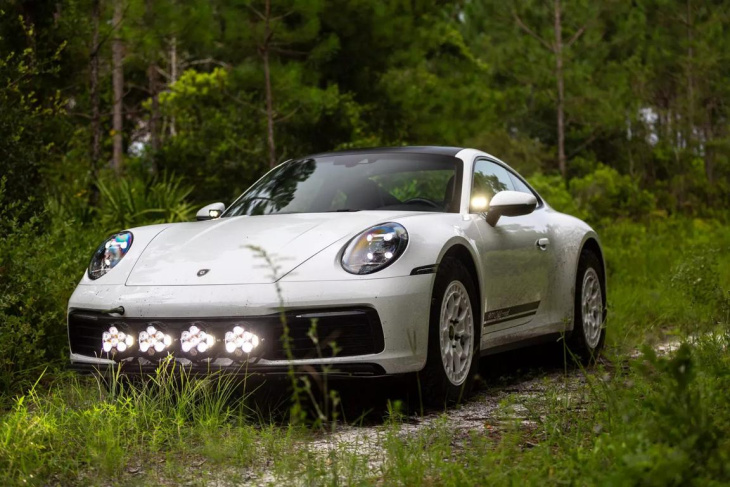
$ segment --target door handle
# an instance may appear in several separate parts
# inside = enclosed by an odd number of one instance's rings
[[[541,238],[536,241],[536,245],[540,250],[545,251],[549,245],[550,242],[548,238]]]

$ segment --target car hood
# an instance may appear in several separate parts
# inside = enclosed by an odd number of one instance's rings
[[[373,225],[415,214],[424,214],[416,212],[405,213],[365,211],[342,213],[292,214],[229,217],[210,221],[173,224],[158,234],[143,251],[127,279],[126,284],[136,286],[256,284],[274,282],[316,254],[337,241],[360,232]],[[271,259],[276,270],[272,269],[265,256]]]

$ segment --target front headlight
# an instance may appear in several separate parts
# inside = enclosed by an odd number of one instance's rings
[[[100,278],[119,263],[129,250],[133,242],[133,233],[125,231],[111,236],[101,244],[94,254],[88,268],[88,277],[93,280]]]
[[[402,225],[395,223],[385,223],[370,228],[351,240],[345,248],[342,258],[342,267],[348,272],[354,274],[367,274],[376,272],[388,266],[397,260],[407,247],[408,237],[407,231]]]

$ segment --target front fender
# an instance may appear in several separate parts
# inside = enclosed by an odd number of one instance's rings
[[[153,239],[172,224],[158,224],[148,226],[138,227],[127,230],[133,234],[133,242],[131,247],[122,260],[112,269],[104,275],[95,280],[89,279],[86,269],[78,285],[117,285],[125,283],[135,264],[146,248],[151,243]]]
[[[376,279],[409,276],[416,268],[438,264],[446,253],[456,245],[462,245],[467,248],[474,258],[479,269],[475,240],[479,235],[477,228],[471,217],[453,213],[435,214],[427,214],[386,220],[382,222],[392,221],[405,226],[409,236],[408,246],[403,254],[395,263],[375,273],[364,275],[354,275],[347,272],[341,266],[342,253],[350,240],[366,229],[347,235],[312,257],[281,278],[282,281],[303,281]]]
[[[592,239],[600,246],[600,240],[597,234],[588,224],[574,217],[551,210],[552,214],[551,219],[553,223],[550,229],[551,239],[557,252],[553,268],[551,272],[550,287],[553,294],[551,298],[553,305],[554,314],[551,321],[564,323],[566,331],[573,328],[574,307],[577,273],[581,252],[586,242]]]

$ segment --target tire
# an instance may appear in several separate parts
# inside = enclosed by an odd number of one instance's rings
[[[577,270],[574,303],[574,317],[573,330],[567,342],[569,350],[584,363],[589,363],[595,360],[604,346],[606,331],[604,324],[606,295],[604,281],[603,268],[597,256],[591,252],[584,251],[581,255]]]
[[[453,258],[444,258],[441,263],[434,282],[430,311],[427,360],[424,368],[419,374],[423,395],[423,400],[428,406],[440,407],[458,402],[467,397],[472,387],[478,368],[481,321],[478,309],[474,304],[479,302],[474,280],[464,264]]]

